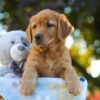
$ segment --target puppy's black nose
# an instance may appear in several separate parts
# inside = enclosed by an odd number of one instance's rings
[[[23,46],[18,46],[18,49],[21,51],[25,50],[25,47]]]
[[[42,39],[43,35],[39,33],[35,35],[35,39],[38,41],[40,41]]]

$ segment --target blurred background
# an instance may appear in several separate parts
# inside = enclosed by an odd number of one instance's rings
[[[66,15],[72,24],[75,28],[75,31],[67,38],[66,43],[65,45],[69,48],[72,58],[73,65],[75,68],[78,74],[78,75],[83,76],[88,80],[88,89],[87,100],[100,100],[100,0],[0,0],[0,33],[4,34],[7,31],[18,29],[21,29],[25,31],[28,24],[29,18],[34,14],[43,9],[48,8],[55,10]]]

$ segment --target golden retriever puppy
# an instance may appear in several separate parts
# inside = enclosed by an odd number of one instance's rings
[[[67,49],[64,44],[65,40],[65,39],[74,29],[73,27],[68,20],[65,15],[58,13],[52,10],[46,9],[42,11],[31,17],[30,22],[26,31],[27,38],[32,45],[32,47],[31,49],[24,67],[24,72],[22,77],[21,90],[22,94],[27,95],[31,95],[35,88],[37,78],[40,77],[58,77],[63,78],[66,82],[69,92],[75,95],[79,95],[81,91],[81,89],[79,81],[77,75],[74,70],[72,66],[71,59],[70,55]]]

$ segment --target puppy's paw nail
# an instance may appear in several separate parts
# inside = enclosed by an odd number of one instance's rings
[[[32,95],[32,90],[28,88],[25,88],[21,89],[22,94],[28,96],[28,95]]]
[[[81,91],[81,86],[78,84],[79,85],[75,84],[72,83],[68,85],[68,87],[69,93],[74,95],[75,96],[80,95]]]
[[[22,94],[27,96],[32,95],[33,91],[34,93],[35,86],[34,82],[32,82],[28,80],[29,81],[24,80],[21,85],[21,90]]]

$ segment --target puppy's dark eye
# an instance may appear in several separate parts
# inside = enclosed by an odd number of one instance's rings
[[[11,44],[14,44],[15,42],[16,41],[11,41]]]
[[[36,28],[36,24],[34,24],[33,27],[34,30]]]
[[[54,26],[54,24],[48,22],[47,25],[48,29],[49,28]]]

